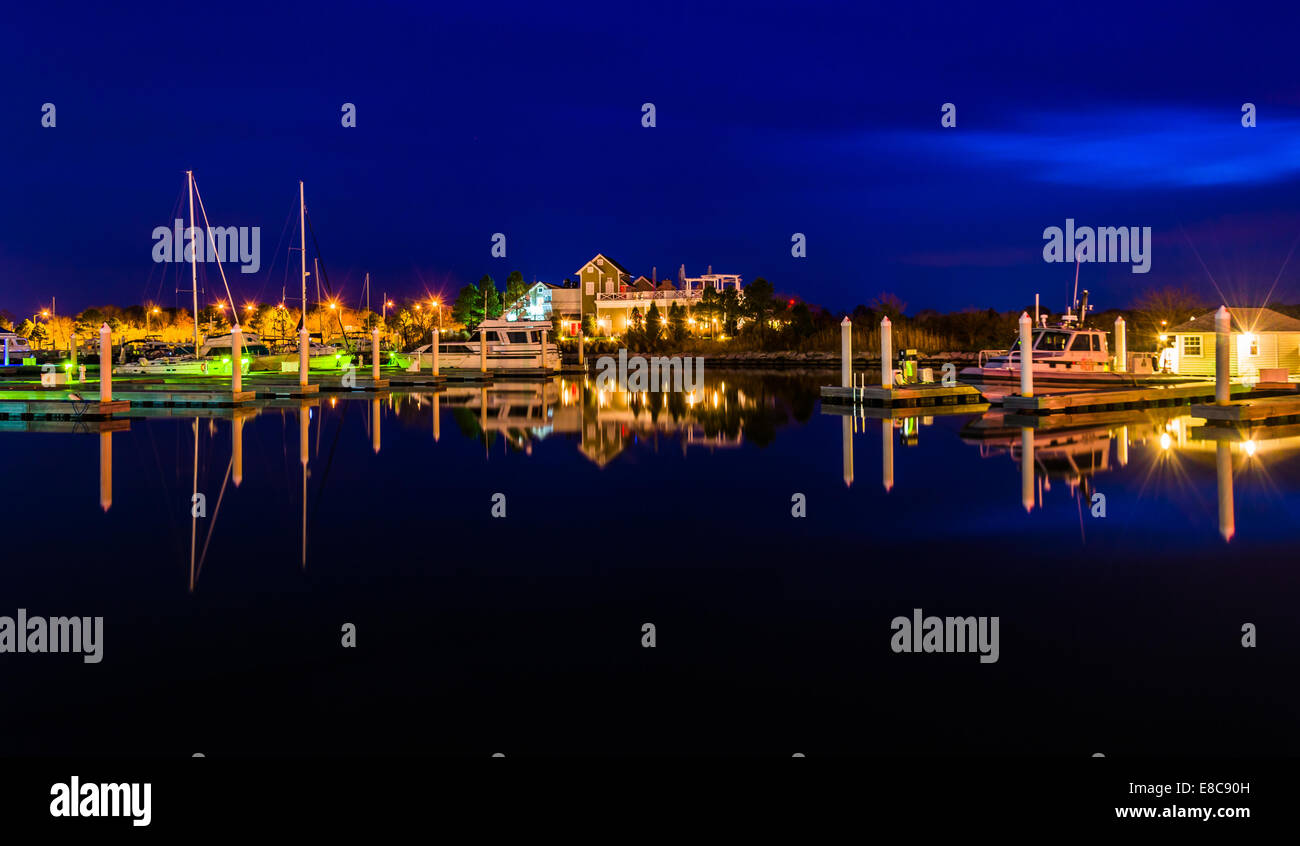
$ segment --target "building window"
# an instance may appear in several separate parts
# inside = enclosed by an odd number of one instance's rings
[[[1185,357],[1200,357],[1203,355],[1202,346],[1202,337],[1198,335],[1188,335],[1183,337],[1183,348],[1182,352]]]
[[[586,296],[593,296],[595,292],[595,283],[590,281],[586,283]]]

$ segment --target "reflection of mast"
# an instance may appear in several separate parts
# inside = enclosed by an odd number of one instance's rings
[[[193,459],[193,480],[191,505],[192,522],[191,529],[189,590],[193,592],[195,584],[195,555],[197,520],[197,511],[195,507],[198,495],[197,486],[199,433],[199,418],[195,417],[193,421],[194,446]]]
[[[309,450],[309,433],[308,404],[304,402],[300,404],[299,415],[300,459],[302,480],[301,485],[301,566],[305,570],[307,550],[307,536],[306,513],[307,485]]]
[[[1226,542],[1231,540],[1235,534],[1235,515],[1233,495],[1233,476],[1230,444],[1225,440],[1219,440],[1216,449],[1216,459],[1219,526],[1220,533]]]

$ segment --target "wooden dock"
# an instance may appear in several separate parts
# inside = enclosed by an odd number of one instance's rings
[[[987,405],[987,401],[976,388],[963,384],[948,386],[929,384],[919,385],[897,386],[891,389],[880,386],[856,387],[822,386],[821,391],[822,402],[860,405],[866,407],[899,408],[929,408],[945,406],[962,406]]]
[[[1191,413],[1195,416],[1211,421],[1230,423],[1260,423],[1269,422],[1288,423],[1300,420],[1300,397],[1291,396],[1254,397],[1232,400],[1226,406],[1208,403],[1192,406]]]
[[[66,397],[56,399],[51,398],[29,399],[0,399],[0,419],[17,419],[90,420],[107,419],[116,414],[125,412],[130,408],[131,402],[125,399],[118,399],[108,402],[102,402],[97,399],[81,400],[70,399]]]
[[[1002,406],[1008,410],[1025,414],[1086,413],[1145,408],[1150,407],[1189,406],[1214,400],[1215,384],[1207,381],[1170,385],[1155,385],[1133,388],[1034,395],[1030,397],[1007,395]],[[1251,389],[1244,385],[1232,385],[1232,393],[1248,393]]]
[[[875,406],[837,402],[824,402],[820,413],[844,416],[855,416],[874,419],[895,419],[966,414],[981,414],[989,410],[991,404],[982,402],[919,406]]]

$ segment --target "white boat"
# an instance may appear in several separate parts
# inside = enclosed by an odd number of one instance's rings
[[[1116,386],[1189,382],[1188,377],[1158,372],[1155,353],[1129,353],[1122,369],[1118,368],[1109,347],[1108,334],[1103,330],[1086,327],[1080,315],[1086,315],[1088,292],[1084,290],[1079,316],[1069,310],[1053,325],[1047,325],[1046,317],[1032,330],[1031,367],[1034,383],[1062,387]],[[964,368],[960,373],[962,380],[978,386],[1001,383],[1019,383],[1021,371],[1020,343],[1018,337],[1009,350],[982,350],[977,366]]]
[[[541,333],[552,329],[551,321],[514,321],[496,319],[483,321],[478,328],[480,338],[486,335],[487,350],[486,363],[488,370],[534,370],[542,366],[542,351]],[[439,343],[439,368],[480,370],[480,339],[467,341]],[[558,347],[548,339],[545,350],[545,369],[559,371],[561,364],[561,358]],[[429,355],[431,345],[427,344],[414,350],[423,359]]]

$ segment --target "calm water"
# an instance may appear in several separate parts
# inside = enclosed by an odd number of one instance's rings
[[[0,432],[0,461],[7,470],[0,614],[104,616],[104,662],[92,666],[71,655],[0,655],[7,683],[0,705],[8,752],[207,755],[369,752],[402,754],[573,753],[767,753],[1296,754],[1297,532],[1300,432],[1282,428],[1219,451],[1188,418],[1165,411],[1086,429],[1034,433],[1032,476],[1024,474],[1025,436],[994,412],[898,421],[855,419],[820,408],[816,387],[830,376],[709,373],[700,396],[599,396],[570,381],[445,391],[435,412],[430,393],[281,403],[241,419],[242,476],[235,485],[231,420],[158,415],[114,434]],[[975,654],[893,654],[890,621],[916,608],[927,614],[1000,617],[1000,661],[982,665]],[[1231,460],[1232,509],[1221,504],[1219,462]],[[111,492],[101,485],[101,441],[112,438]],[[1242,648],[1242,623],[1257,625],[1259,647]],[[190,519],[194,490],[206,496],[207,517]],[[344,623],[357,626],[357,648],[339,645]],[[642,624],[656,625],[657,647],[641,648]],[[793,494],[806,497],[807,517],[791,517]],[[1105,495],[1106,517],[1093,517],[1093,494]],[[494,494],[504,494],[506,517],[492,517]]]

